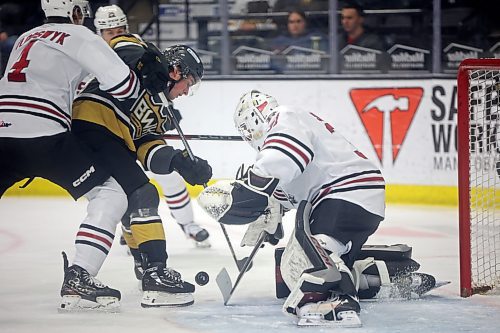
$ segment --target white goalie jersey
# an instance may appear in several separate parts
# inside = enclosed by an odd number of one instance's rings
[[[4,76],[0,81],[0,118],[4,125],[0,130],[0,137],[35,137],[55,134],[69,130],[71,126],[72,104],[78,85],[87,75],[92,74],[98,79],[101,88],[119,99],[136,98],[140,87],[139,80],[135,74],[102,39],[83,26],[71,24],[46,24],[26,32],[17,39],[8,62]]]
[[[315,207],[323,200],[327,198],[338,198],[357,204],[372,213],[384,217],[385,205],[385,182],[380,170],[374,163],[367,158],[329,124],[312,113],[282,105],[276,109],[277,113],[269,122],[270,128],[263,145],[262,149],[258,152],[253,169],[256,174],[279,179],[278,189],[273,194],[276,199],[287,208],[296,208],[301,200],[307,200]]]

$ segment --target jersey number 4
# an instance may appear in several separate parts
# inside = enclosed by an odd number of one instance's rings
[[[28,60],[28,54],[31,48],[37,40],[32,40],[27,44],[21,52],[19,59],[14,63],[8,72],[7,77],[8,81],[15,82],[26,82],[26,74],[22,71],[29,66],[30,60]]]

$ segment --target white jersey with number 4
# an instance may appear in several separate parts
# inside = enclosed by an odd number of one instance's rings
[[[69,24],[46,24],[33,29],[20,36],[13,47],[4,75],[0,83],[0,137],[10,137],[25,138],[52,135],[69,130],[71,126],[72,104],[78,85],[87,75],[92,74],[98,79],[101,88],[119,99],[138,97],[139,83],[135,74],[101,38],[85,27],[67,23]]]
[[[287,208],[297,208],[299,201],[308,200],[314,207],[323,200],[327,198],[338,198],[357,204],[372,213],[384,217],[385,205],[385,182],[380,170],[374,163],[367,158],[329,124],[312,113],[282,105],[276,108],[277,113],[269,122],[270,128],[261,150],[257,155],[254,170],[257,175],[278,178],[279,184],[274,196]]]

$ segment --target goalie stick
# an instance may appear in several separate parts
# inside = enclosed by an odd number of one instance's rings
[[[244,264],[237,277],[235,284],[233,285],[230,277],[226,269],[227,268],[222,268],[216,278],[216,282],[222,294],[224,301],[224,305],[227,305],[236,288],[241,280],[244,274],[248,271],[252,264],[254,258],[259,248],[261,248],[268,235],[267,231],[263,231],[260,235],[258,240],[254,246],[248,258]]]
[[[190,158],[194,163],[195,157],[182,131],[182,130],[169,105],[167,98],[163,92],[159,92],[158,95],[163,105],[162,107],[166,108],[168,115],[171,119],[188,154]],[[226,229],[223,224],[219,223],[233,258],[239,271],[241,271],[248,260],[248,258],[238,259],[237,258],[233,247]],[[204,184],[202,185],[205,187],[208,185]]]
[[[214,135],[208,135],[198,134],[194,135],[184,134],[183,137],[189,140],[212,141],[243,141],[243,139],[239,136]],[[165,134],[164,133],[163,138],[167,139],[178,140],[182,140],[181,136],[177,134]]]

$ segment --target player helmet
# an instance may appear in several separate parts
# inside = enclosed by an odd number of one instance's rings
[[[99,35],[101,34],[101,30],[115,28],[124,26],[128,33],[128,22],[127,17],[119,6],[115,5],[111,5],[109,6],[103,6],[98,8],[95,14],[94,24]]]
[[[190,89],[190,93],[196,90],[203,76],[204,72],[204,67],[202,62],[200,58],[196,52],[191,47],[184,45],[176,45],[166,48],[164,54],[168,61],[171,68],[176,67],[181,71],[182,79],[186,79],[190,75],[195,79],[195,83]]]
[[[68,17],[74,24],[73,17],[73,11],[75,7],[81,8],[80,9],[84,18],[86,17],[89,18],[92,16],[90,7],[88,1],[82,0],[41,0],[41,6],[44,12],[46,17]]]
[[[264,142],[264,140],[268,131],[268,122],[276,112],[278,104],[275,98],[271,96],[256,90],[252,90],[241,97],[237,106],[233,117],[235,125],[243,139],[249,143],[255,149],[260,150]]]

